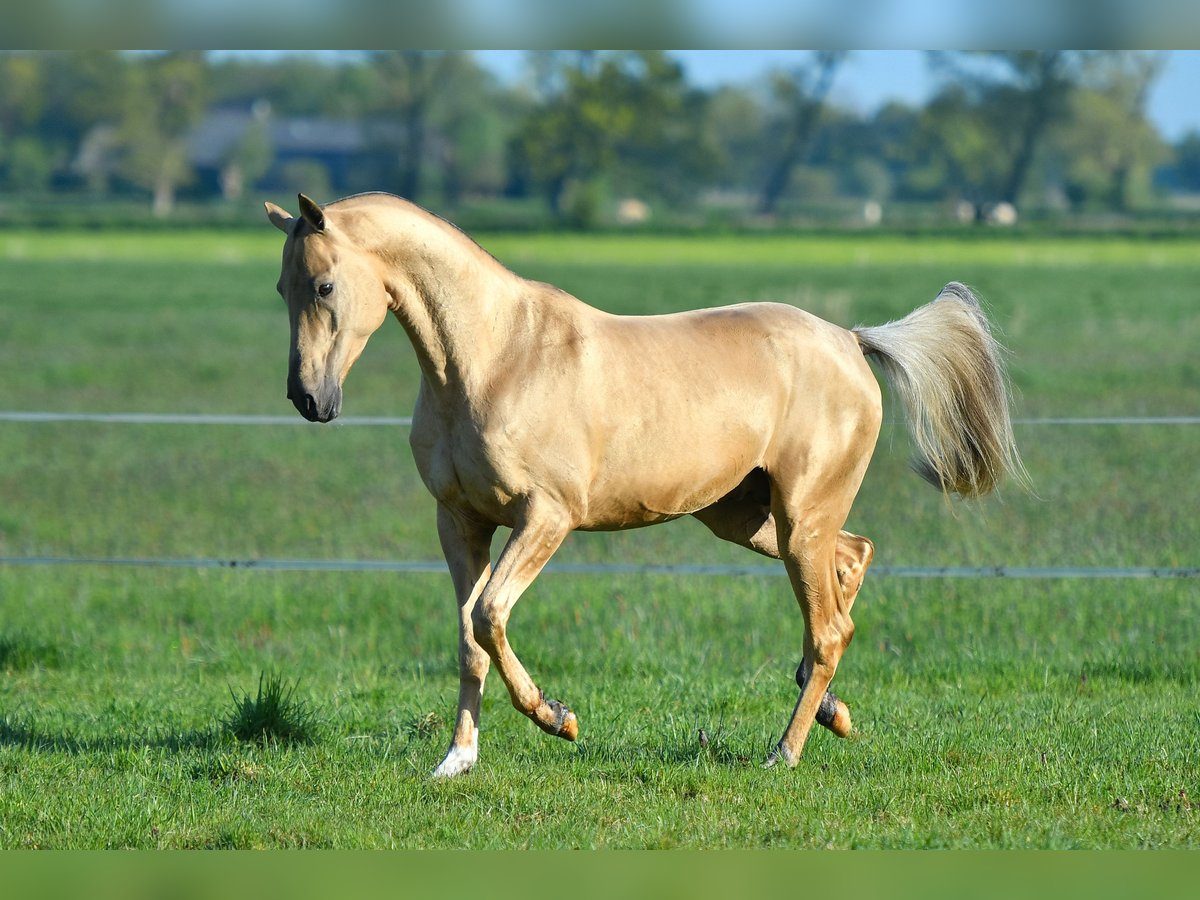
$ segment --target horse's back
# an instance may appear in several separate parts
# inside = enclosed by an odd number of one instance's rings
[[[636,392],[648,381],[670,380],[672,399],[708,400],[719,408],[727,401],[753,414],[763,402],[773,424],[788,413],[786,408],[797,398],[805,398],[808,413],[830,405],[881,409],[878,385],[853,333],[799,308],[780,303],[757,302],[656,316],[638,317],[612,317],[597,337],[604,343],[597,357],[604,365],[600,376],[612,393]]]

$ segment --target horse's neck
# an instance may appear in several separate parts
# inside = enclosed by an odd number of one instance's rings
[[[518,319],[528,316],[526,282],[503,267],[464,236],[422,223],[427,232],[414,241],[411,232],[401,237],[404,247],[381,254],[392,268],[394,312],[410,337],[424,376],[437,398],[448,403],[477,401],[494,375],[495,367],[503,364],[503,355]]]

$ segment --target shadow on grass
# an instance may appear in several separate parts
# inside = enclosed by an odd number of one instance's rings
[[[50,732],[7,718],[0,720],[0,746],[12,747],[42,752],[81,754],[150,749],[178,752],[200,749],[210,749],[230,745],[230,739],[217,728],[153,734],[88,737],[78,737],[68,732]]]
[[[232,747],[241,744],[276,746],[314,743],[321,735],[322,725],[316,712],[306,700],[296,695],[297,683],[288,681],[278,673],[260,673],[257,693],[239,695],[231,689],[233,707],[212,726],[205,729],[94,737],[79,737],[67,731],[53,732],[34,727],[5,716],[0,719],[0,745],[39,751],[78,754],[139,749],[153,749],[174,752]]]
[[[1118,659],[1088,662],[1078,669],[1081,680],[1096,679],[1105,679],[1132,685],[1152,685],[1158,683],[1170,682],[1184,686],[1194,685],[1200,681],[1200,670],[1193,661],[1148,660],[1122,660]]]
[[[579,759],[591,764],[612,764],[626,766],[637,763],[676,767],[709,766],[726,769],[742,769],[759,767],[774,744],[765,738],[753,739],[746,734],[736,735],[720,724],[705,727],[673,728],[664,734],[644,735],[642,740],[632,735],[618,742],[605,741],[593,742],[584,738],[579,745]]]

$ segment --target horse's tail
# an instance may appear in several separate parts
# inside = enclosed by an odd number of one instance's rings
[[[969,498],[988,494],[1006,473],[1025,486],[1029,481],[1016,447],[1009,413],[1010,391],[1002,357],[1004,351],[993,336],[979,299],[962,283],[948,283],[934,301],[911,312],[901,320],[876,327],[860,327],[853,329],[865,355],[876,357],[889,385],[901,395],[918,455],[913,468],[934,486]]]

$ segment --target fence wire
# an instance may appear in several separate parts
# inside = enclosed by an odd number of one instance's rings
[[[0,566],[93,566],[180,569],[222,569],[251,571],[356,572],[405,573],[412,574],[447,573],[445,562],[413,560],[292,559],[278,558],[71,557],[66,556],[0,556]],[[880,565],[870,568],[871,577],[944,579],[1200,579],[1200,567],[1188,567],[968,566],[898,566]],[[605,575],[624,574],[668,576],[784,577],[786,573],[782,565],[592,563],[564,563],[550,563],[544,571],[551,574],[582,575]]]

